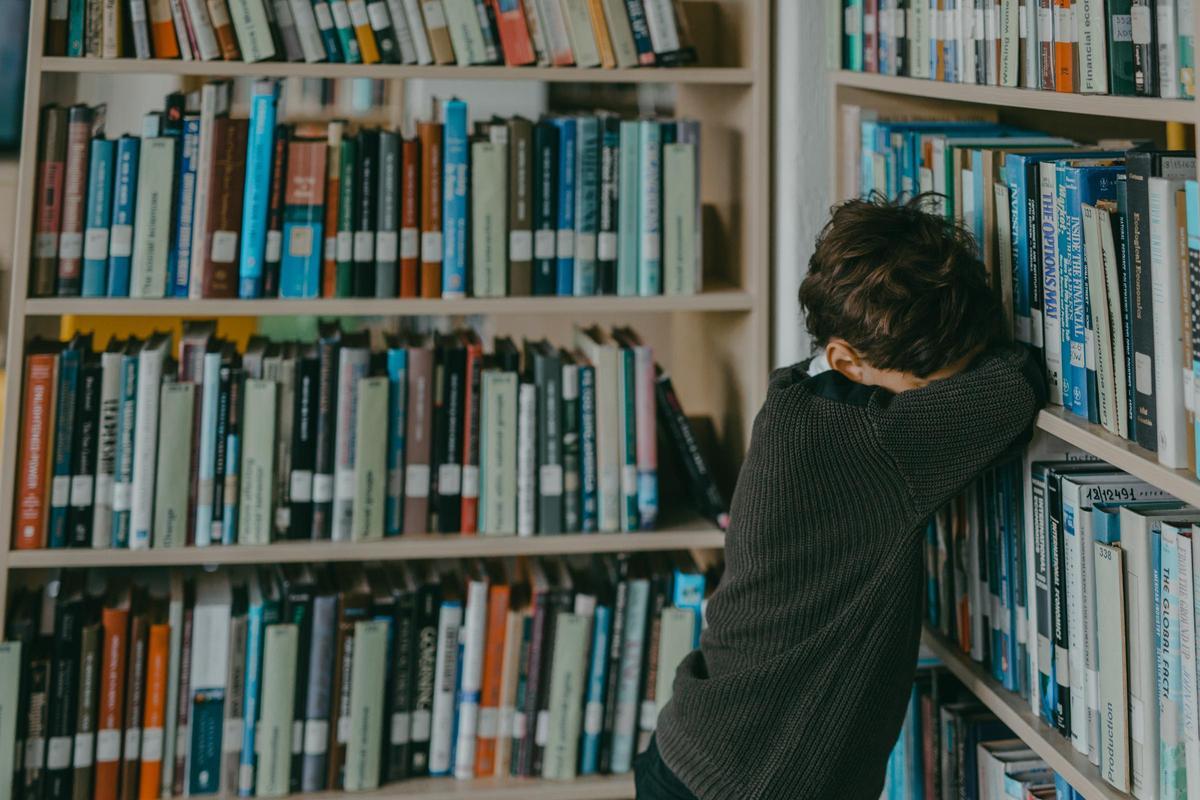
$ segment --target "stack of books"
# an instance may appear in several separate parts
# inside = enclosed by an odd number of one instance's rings
[[[697,56],[680,0],[115,0],[75,0],[52,5],[47,24],[45,55],[78,57],[205,60],[410,64],[604,67],[673,66],[695,63]]]
[[[954,0],[841,0],[841,24],[834,23],[835,40],[826,43],[832,53],[840,52],[842,69],[952,82],[1079,93],[1172,98],[1195,97],[1195,53],[1190,0]]]
[[[1191,389],[1200,368],[1194,343],[1200,330],[1200,197],[1195,179],[1195,153],[1126,148],[1130,143],[1084,145],[989,123],[894,123],[867,121],[862,123],[861,189],[896,196],[930,190],[943,193],[942,212],[960,221],[976,237],[981,258],[1006,306],[1015,338],[1031,345],[1045,362],[1051,387],[1050,402],[1155,454],[1160,464],[1196,473],[1196,428]]]
[[[964,797],[979,800],[1081,800],[1083,795],[1076,791],[1041,758],[949,675],[918,673],[902,731],[889,759],[882,800],[912,800],[916,798]]]
[[[682,459],[682,481],[700,512],[723,526],[727,512],[666,373],[657,369],[651,349],[630,329],[579,328],[571,346],[560,350],[545,340],[524,342],[523,353],[511,339],[497,338],[489,354],[471,329],[436,335],[393,334],[373,349],[369,332],[345,333],[335,325],[323,326],[318,341],[277,343],[254,336],[240,355],[232,343],[218,339],[212,322],[188,322],[174,351],[170,335],[111,341],[97,353],[88,334],[64,342],[37,340],[28,350],[19,448],[23,465],[14,546],[19,549],[53,547],[131,548],[266,544],[278,540],[352,541],[427,532],[520,536],[653,530],[658,514],[658,417],[669,457]]]
[[[455,99],[441,104],[433,119],[418,123],[415,136],[339,122],[289,125],[278,122],[278,82],[260,80],[253,87],[249,120],[230,117],[230,83],[209,83],[196,93],[168,95],[165,111],[146,115],[140,137],[104,138],[104,109],[81,106],[43,108],[30,295],[157,298],[478,297],[694,294],[702,288],[700,128],[695,120],[623,119],[611,114],[492,119],[469,126],[467,104]]]
[[[929,525],[927,542],[929,624],[989,668],[998,682],[1029,699],[1032,710],[1071,741],[1113,787],[1138,797],[1185,797],[1200,785],[1200,677],[1196,653],[1195,575],[1200,564],[1200,548],[1194,547],[1200,512],[1167,496],[1162,490],[1102,463],[1077,460],[1041,461],[1037,455],[996,468]]]
[[[0,654],[0,753],[17,757],[3,777],[14,781],[13,796],[135,800],[204,795],[278,797],[294,792],[361,791],[408,778],[428,776],[480,777],[533,776],[556,780],[630,771],[632,757],[648,744],[660,708],[669,700],[676,666],[699,642],[704,605],[720,574],[719,563],[700,565],[687,554],[638,558],[593,556],[571,559],[275,566],[205,573],[180,570],[133,576],[100,571],[54,574],[41,590],[16,593]]]

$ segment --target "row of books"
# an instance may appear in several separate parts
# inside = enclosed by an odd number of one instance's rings
[[[1190,0],[883,0],[841,0],[840,41],[828,45],[840,49],[842,69],[952,82],[1090,94],[1184,98],[1195,97],[1195,57]]]
[[[929,526],[927,554],[929,622],[984,664],[1008,688],[1029,698],[1032,710],[1071,741],[1113,787],[1139,798],[1181,798],[1195,793],[1200,774],[1200,703],[1195,631],[1196,568],[1200,549],[1192,546],[1200,513],[1142,481],[1098,462],[1036,460],[1039,456],[999,467]]]
[[[1126,151],[1127,143],[1075,144],[1061,139],[987,123],[879,123],[863,122],[862,188],[883,190],[893,195],[929,188],[944,193],[943,212],[962,221],[978,241],[981,257],[1012,316],[1012,331],[1018,340],[1031,344],[1043,357],[1051,386],[1051,402],[1157,454],[1160,464],[1196,471],[1196,435],[1192,385],[1200,369],[1193,346],[1200,323],[1200,199],[1197,191],[1195,154],[1189,151],[1160,151],[1148,146]]]
[[[0,658],[0,757],[18,760],[1,774],[14,778],[13,797],[53,800],[135,800],[204,795],[279,797],[295,792],[362,791],[415,776],[534,776],[557,780],[630,770],[632,757],[649,743],[659,708],[669,700],[676,666],[699,640],[704,605],[719,576],[719,563],[700,565],[686,553],[639,558],[587,556],[570,559],[276,566],[219,571],[122,574],[100,571],[53,574],[43,589],[16,593]]]
[[[187,322],[174,354],[170,335],[114,341],[95,353],[90,335],[78,334],[68,342],[36,341],[27,350],[15,548],[132,548],[266,544],[275,540],[360,540],[427,532],[519,536],[653,530],[658,514],[658,432],[684,489],[694,493],[700,512],[724,525],[725,507],[668,378],[655,364],[652,350],[630,329],[579,328],[571,347],[559,350],[545,340],[524,342],[523,352],[511,339],[497,338],[489,354],[470,329],[432,336],[395,334],[373,349],[369,331],[343,332],[335,325],[323,325],[318,342],[274,342],[254,336],[242,352],[216,337],[214,322]]]
[[[964,798],[968,800],[1078,800],[1083,797],[950,675],[933,670],[918,672],[901,734],[889,758],[882,800],[941,800],[945,798]]]
[[[156,59],[359,63],[484,65],[488,64],[595,67],[678,66],[697,61],[681,0],[114,0],[72,0],[50,5],[45,50],[49,56]]]
[[[375,128],[353,128],[344,121],[290,125],[279,122],[277,81],[255,83],[249,120],[229,117],[230,82],[209,83],[196,93],[168,95],[165,111],[147,115],[140,136],[105,139],[103,108],[49,106],[43,109],[31,295],[140,298],[495,297],[510,295],[693,294],[701,289],[700,125],[693,120],[625,120],[611,114],[485,120],[469,126],[467,104],[451,99],[411,137]]]

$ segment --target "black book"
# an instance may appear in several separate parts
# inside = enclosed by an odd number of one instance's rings
[[[313,472],[316,458],[315,439],[320,377],[320,362],[315,350],[310,350],[297,360],[293,402],[291,458],[288,539],[311,539],[313,514],[312,499]]]
[[[93,749],[88,746],[95,734],[97,714],[99,677],[103,634],[98,611],[100,603],[88,603],[85,614],[85,622],[81,634],[75,739],[76,748],[73,758],[72,800],[91,800],[93,793]]]
[[[281,623],[296,625],[297,631],[297,659],[293,701],[294,705],[293,726],[302,725],[305,720],[304,711],[307,707],[309,654],[312,631],[312,608],[317,585],[309,565],[302,564],[282,565],[278,571],[281,605]],[[293,735],[291,743],[292,751],[290,766],[290,792],[295,793],[301,791],[304,761],[303,754],[303,737]]]
[[[557,276],[556,242],[557,228],[556,207],[559,134],[557,126],[552,121],[542,120],[535,125],[533,131],[533,185],[532,192],[533,214],[533,272],[532,287],[534,295],[555,295],[557,291]]]
[[[315,540],[327,540],[331,538],[332,528],[332,508],[334,481],[334,447],[336,432],[336,404],[338,361],[341,331],[337,326],[331,326],[322,330],[317,344],[318,370],[318,381],[314,446],[315,453],[312,492],[312,521],[311,538]]]
[[[385,3],[381,5],[377,2],[373,2],[368,5],[368,14],[371,24],[371,30],[375,39],[381,62],[392,64],[401,63],[401,55],[398,41],[395,31],[395,27],[390,15],[389,4]]]
[[[1132,310],[1133,298],[1129,224],[1127,211],[1128,205],[1128,181],[1126,175],[1119,175],[1117,183],[1117,199],[1118,213],[1110,215],[1116,251],[1118,255],[1117,261],[1119,290],[1121,303],[1121,321],[1123,328],[1127,387],[1134,387],[1135,381],[1134,354],[1132,336]],[[1136,403],[1127,403],[1128,439],[1136,440]],[[1041,287],[1039,282],[1038,289],[1040,301]]]
[[[1040,192],[1028,190],[1023,218],[1026,231],[1027,262],[1029,266],[1030,300],[1031,316],[1033,320],[1042,320],[1043,306],[1042,239],[1040,205]],[[1025,178],[1027,187],[1040,187],[1040,163],[1035,159],[1029,159],[1025,166]],[[1032,344],[1038,364],[1044,363],[1044,342],[1042,345]],[[1033,331],[1030,338],[1034,343],[1043,341],[1043,331]]]
[[[71,547],[91,547],[94,488],[100,419],[99,409],[102,372],[99,360],[89,355],[85,355],[78,386],[78,411],[75,422],[72,449],[71,487],[68,514],[68,540]]]
[[[607,114],[600,117],[601,127],[599,221],[597,240],[597,289],[599,294],[615,295],[617,291],[618,223],[619,214],[618,197],[620,154],[620,119],[615,115]]]
[[[292,127],[286,124],[278,124],[274,131],[272,161],[268,201],[266,239],[263,262],[263,297],[277,297],[279,293],[280,274],[283,246],[282,235],[284,203],[284,195],[286,190],[288,145],[292,135]]]
[[[497,337],[493,344],[492,363],[500,370],[512,372],[518,372],[520,368],[520,353],[512,339],[507,337]]]
[[[471,532],[478,532],[480,481],[480,454],[482,390],[482,372],[485,359],[482,342],[474,330],[465,330],[459,334],[464,349],[464,385],[463,440],[463,506],[469,497],[473,498],[474,506],[470,516]],[[462,514],[460,530],[468,528],[465,510]]]
[[[546,660],[544,656],[551,622],[555,606],[554,588],[548,580],[544,566],[539,562],[530,562],[529,582],[533,610],[526,666],[525,694],[517,711],[524,714],[526,725],[525,734],[519,742],[514,740],[512,749],[513,761],[512,774],[516,776],[530,776],[541,774],[533,771],[534,755],[536,741],[537,719],[542,681],[549,683],[549,677],[543,670]]]
[[[230,455],[228,448],[232,402],[236,353],[228,346],[222,353],[218,376],[217,403],[214,430],[215,441],[212,498],[212,522],[209,534],[211,543],[216,544],[222,543],[224,539],[226,492],[225,480],[230,466],[228,462]]]
[[[358,209],[353,248],[353,297],[375,297],[375,231],[379,183],[379,149],[380,141],[379,130],[361,130],[358,135],[357,190]]]
[[[49,721],[48,713],[52,667],[52,638],[47,636],[37,636],[32,643],[26,684],[28,699],[25,703],[24,744],[25,763],[21,775],[21,783],[17,784],[20,796],[27,800],[43,800],[46,781],[45,757],[46,753],[46,739]]]
[[[388,680],[388,710],[381,781],[385,783],[408,778],[411,762],[410,733],[416,676],[418,642],[415,637],[420,596],[420,589],[411,570],[401,561],[389,566],[387,573],[388,585],[392,595],[392,650]]]
[[[671,592],[671,571],[664,559],[650,558],[648,572],[650,576],[650,600],[648,604],[639,691],[638,696],[644,708],[656,708],[656,694],[659,644],[661,636],[661,620],[663,612],[669,603]],[[654,730],[656,720],[652,712],[638,714],[638,737],[635,742],[635,753],[645,749]]]
[[[1136,442],[1150,451],[1157,451],[1157,422],[1155,388],[1155,372],[1159,366],[1155,360],[1151,265],[1149,181],[1150,177],[1190,178],[1195,176],[1195,156],[1192,152],[1170,151],[1131,150],[1126,155],[1128,213],[1131,238],[1129,249],[1135,299],[1132,310],[1132,333],[1135,363],[1140,366],[1135,372],[1136,396]]]
[[[565,350],[559,350],[561,385],[561,448],[563,483],[562,504],[563,531],[568,532],[578,532],[582,530],[581,459],[579,367],[573,355]]]
[[[908,42],[906,20],[910,0],[896,0],[893,13],[895,36],[894,40],[893,59],[895,66],[895,75],[900,76],[908,76],[910,68],[908,61]]]
[[[616,724],[617,706],[616,700],[620,676],[620,662],[624,647],[624,635],[627,615],[629,583],[628,579],[629,563],[627,555],[620,555],[614,560],[609,562],[609,580],[614,586],[612,604],[613,612],[608,654],[608,670],[606,674],[605,699],[599,755],[599,773],[606,774],[611,772],[612,746]]]
[[[307,652],[299,651],[301,659],[307,659],[307,683],[303,711],[295,716],[304,720],[304,739],[306,743],[302,759],[301,792],[323,791],[327,786],[328,774],[328,733],[332,710],[331,685],[334,667],[334,651],[337,631],[338,595],[326,571],[318,568],[315,572],[316,583],[312,602],[311,631]],[[313,746],[306,745],[310,741],[315,742]]]
[[[401,196],[400,180],[401,142],[400,134],[394,131],[380,131],[378,135],[378,198],[375,228],[375,254],[374,296],[382,298],[398,297],[398,287],[399,223]]]
[[[563,561],[559,561],[553,566],[556,572],[555,585],[549,596],[540,656],[540,673],[536,691],[536,715],[529,718],[534,732],[530,776],[540,776],[543,771],[545,744],[539,741],[535,731],[539,729],[548,730],[550,707],[550,690],[553,672],[553,656],[559,615],[572,612],[574,606],[575,592],[573,582]]]
[[[1047,516],[1049,523],[1049,553],[1051,588],[1052,637],[1056,662],[1059,657],[1057,653],[1067,653],[1069,644],[1068,640],[1064,538],[1062,514],[1061,475],[1055,470],[1047,471]],[[1067,665],[1059,665],[1056,670],[1057,690],[1055,701],[1055,726],[1066,736],[1071,736],[1070,695],[1071,689]]]
[[[441,603],[441,586],[432,570],[427,570],[417,592],[415,622],[410,643],[414,659],[412,666],[413,678],[408,776],[414,777],[427,775],[429,767],[430,741],[430,726],[433,704],[439,615]]]
[[[563,532],[563,439],[562,416],[562,364],[558,352],[544,339],[538,342],[526,342],[526,364],[532,366],[533,381],[537,392],[536,415],[536,443],[538,500],[537,509],[537,534],[555,534]]]
[[[461,531],[461,491],[464,411],[466,380],[466,348],[455,334],[439,337],[437,349],[440,365],[435,368],[435,374],[441,374],[435,380],[434,436],[433,440],[436,477],[436,498],[435,509],[438,532],[451,533]]]
[[[348,738],[343,738],[342,732],[349,730],[349,721],[343,725],[342,719],[349,720],[351,707],[351,685],[355,632],[355,623],[369,619],[371,615],[371,594],[360,564],[339,563],[333,567],[334,583],[339,591],[339,613],[336,637],[332,711],[330,720],[331,748],[329,759],[329,790],[340,790],[344,788],[345,760]]]
[[[700,448],[691,425],[683,411],[668,374],[656,365],[656,411],[659,433],[666,440],[662,452],[675,454],[683,474],[686,487],[696,511],[714,522],[723,530],[728,526],[728,506],[714,479]]]
[[[29,708],[32,682],[31,671],[36,641],[38,637],[38,623],[40,612],[37,594],[18,587],[11,598],[11,610],[5,628],[5,639],[10,642],[19,642],[21,646],[18,703],[17,711],[14,771],[12,777],[14,797],[21,797],[24,785],[25,743],[28,736]]]
[[[83,364],[91,350],[91,335],[77,335],[66,346],[60,354],[55,402],[53,452],[53,486],[59,487],[51,493],[50,529],[48,537],[49,547],[71,546],[70,507],[70,486],[75,464],[74,449],[77,442],[77,422],[80,405],[79,394]]]
[[[53,658],[49,683],[49,705],[47,726],[46,773],[45,796],[48,800],[68,800],[72,797],[73,765],[73,744],[77,717],[78,687],[80,647],[85,614],[85,604],[82,589],[77,575],[64,578],[55,608]]]

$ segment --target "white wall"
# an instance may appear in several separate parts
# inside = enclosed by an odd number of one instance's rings
[[[787,365],[808,356],[810,344],[800,316],[797,294],[816,237],[829,211],[829,131],[823,12],[829,4],[786,0],[776,0],[774,32],[775,71],[773,80],[775,100],[773,165],[775,221],[772,332],[772,366]]]

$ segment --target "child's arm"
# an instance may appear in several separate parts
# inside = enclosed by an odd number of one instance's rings
[[[971,367],[949,378],[933,382],[926,387],[893,395],[878,392],[870,407],[873,426],[884,450],[890,454],[907,485],[920,514],[931,513],[951,498],[1031,427],[1035,414],[1046,402],[1046,379],[1025,348],[1017,346],[992,350],[979,357]]]

